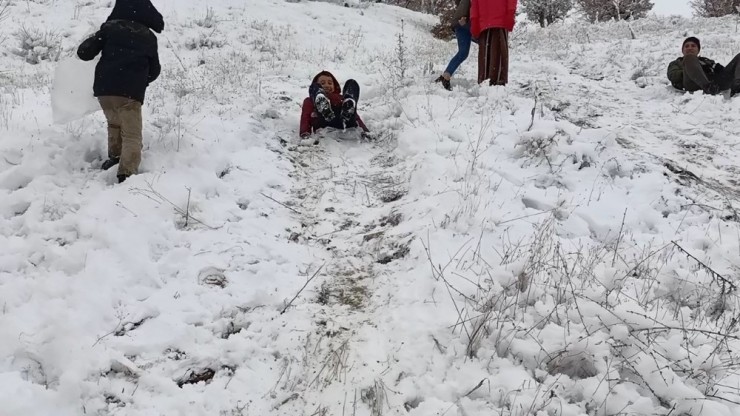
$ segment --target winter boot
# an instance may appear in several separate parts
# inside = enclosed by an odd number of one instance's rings
[[[441,83],[444,88],[449,91],[452,91],[450,80],[446,79],[443,75],[441,75],[434,81],[437,83]]]
[[[355,100],[351,98],[346,98],[343,100],[341,114],[342,120],[346,123],[355,118],[356,114],[356,107]]]
[[[110,158],[102,163],[101,168],[103,170],[107,170],[116,165],[120,162],[120,157],[108,157]]]
[[[322,117],[326,121],[330,121],[334,119],[334,113],[332,109],[330,99],[322,93],[318,93],[314,100],[314,104],[317,111]]]
[[[345,124],[356,118],[356,112],[357,100],[359,99],[360,89],[359,84],[353,79],[351,79],[346,81],[342,91],[343,99],[341,114],[342,119]]]

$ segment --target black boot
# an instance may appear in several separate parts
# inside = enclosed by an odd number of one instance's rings
[[[334,113],[332,109],[331,103],[328,97],[326,97],[322,92],[316,95],[314,101],[314,105],[317,111],[322,117],[326,121],[330,121],[334,119]]]
[[[350,121],[355,118],[356,114],[356,107],[355,100],[351,98],[345,98],[342,105],[341,116],[343,121],[346,123]]]
[[[101,168],[103,170],[107,170],[114,166],[118,164],[120,160],[120,157],[108,157],[110,158],[102,163]]]
[[[318,83],[313,83],[309,88],[309,95],[314,105],[316,112],[327,122],[331,122],[334,118],[334,111],[333,113],[331,102],[326,93]]]
[[[450,80],[446,79],[443,75],[441,75],[434,81],[437,83],[441,83],[444,88],[449,91],[452,91]]]
[[[353,79],[351,79],[346,81],[342,91],[343,99],[341,114],[342,119],[345,124],[356,118],[356,108],[360,93],[360,88],[358,83]]]

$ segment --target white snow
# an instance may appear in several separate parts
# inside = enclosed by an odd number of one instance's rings
[[[104,117],[100,111],[63,125],[53,124],[49,93],[57,62],[27,63],[52,47],[29,54],[18,48],[20,25],[59,35],[63,60],[107,17],[110,3],[38,1],[14,2],[0,30],[0,174],[0,413],[4,415],[486,415],[740,415],[736,276],[740,259],[737,173],[740,100],[674,92],[664,76],[687,34],[700,36],[704,54],[724,64],[740,51],[735,20],[670,17],[591,25],[580,22],[541,29],[532,24],[519,25],[512,36],[510,83],[506,88],[476,85],[476,47],[454,78],[452,93],[431,82],[455,51],[454,43],[435,40],[428,33],[436,18],[381,4],[351,2],[348,8],[325,2],[154,0],[167,24],[159,39],[163,74],[146,92],[143,171],[119,186],[114,171],[99,171],[106,150]],[[379,139],[368,143],[352,133],[326,133],[316,147],[297,140],[300,105],[313,75],[325,68],[342,80],[356,78],[362,87],[358,111]]]
[[[672,15],[691,16],[692,12],[689,0],[653,0],[653,7],[652,11],[659,15]]]

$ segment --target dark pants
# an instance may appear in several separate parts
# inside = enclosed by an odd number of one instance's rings
[[[500,28],[492,28],[482,31],[479,37],[478,84],[488,79],[491,85],[506,85],[508,81],[508,63],[509,59],[508,36],[506,29]]]
[[[710,82],[710,80],[700,64],[698,57],[692,55],[688,55],[683,58],[684,72],[684,78],[683,83],[685,91],[696,91],[705,89]],[[720,92],[731,89],[733,93],[740,92],[740,54],[737,54],[725,68],[714,73],[714,80],[719,87]]]
[[[720,90],[725,91],[723,90],[731,89],[734,94],[740,92],[740,54],[737,54],[723,70],[715,74],[715,80],[719,86]]]
[[[330,120],[325,120],[321,114],[317,112],[317,117],[312,119],[312,126],[314,130],[327,127],[333,127],[339,129],[358,127],[356,116],[357,103],[359,99],[359,86],[355,80],[351,79],[346,81],[342,91],[342,101],[338,104],[332,106],[334,117]],[[346,98],[352,98],[355,102],[355,106],[352,114],[348,116],[346,122],[342,116],[342,103]],[[317,96],[321,94],[328,98],[330,96],[321,87],[319,83],[314,83],[309,88],[309,95],[314,104]]]
[[[467,59],[471,45],[471,42],[478,43],[478,39],[473,39],[470,30],[470,24],[469,22],[462,26],[455,23],[455,35],[457,40],[458,52],[453,56],[445,70],[448,74],[453,75],[460,65]]]

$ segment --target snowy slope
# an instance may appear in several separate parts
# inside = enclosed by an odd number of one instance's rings
[[[505,88],[475,86],[475,59],[465,62],[448,92],[429,82],[454,51],[454,45],[429,38],[433,17],[375,3],[341,7],[325,2],[245,1],[155,1],[168,25],[159,39],[163,74],[150,88],[145,108],[145,149],[142,173],[118,186],[113,172],[100,172],[106,128],[100,112],[66,125],[52,125],[48,90],[55,63],[25,61],[47,51],[16,53],[19,26],[58,32],[64,57],[108,15],[108,3],[13,2],[0,36],[0,126],[0,398],[2,415],[297,415],[610,415],[615,414],[740,415],[736,275],[740,252],[737,173],[738,100],[677,93],[668,87],[663,74],[687,33],[702,37],[705,54],[725,64],[740,47],[734,19],[686,20],[676,18],[596,25],[520,26],[513,37],[511,84]],[[355,77],[363,87],[359,111],[379,140],[360,142],[351,134],[329,134],[315,147],[297,141],[299,107],[312,76],[325,68],[344,80]]]

